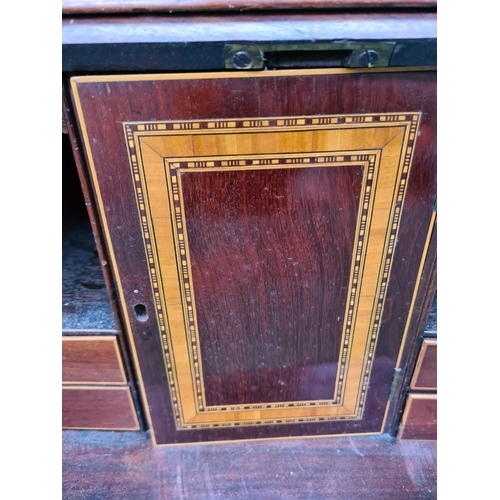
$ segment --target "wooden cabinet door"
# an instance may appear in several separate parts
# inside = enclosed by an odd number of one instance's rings
[[[392,380],[397,367],[432,222],[436,179],[436,76],[434,71],[369,71],[332,69],[238,73],[172,74],[73,77],[72,90],[105,235],[155,444],[382,432]]]

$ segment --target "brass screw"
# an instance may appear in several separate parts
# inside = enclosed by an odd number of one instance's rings
[[[234,54],[232,60],[233,66],[237,69],[247,69],[251,67],[252,65],[252,57],[248,52],[244,51],[239,51]]]

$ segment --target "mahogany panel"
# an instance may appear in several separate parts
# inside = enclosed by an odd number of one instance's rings
[[[156,79],[141,81],[136,79],[78,83],[79,100],[86,122],[92,154],[91,161],[99,170],[99,188],[106,200],[105,212],[109,234],[113,242],[114,256],[120,276],[124,307],[131,330],[132,342],[146,395],[156,443],[197,441],[366,432],[380,432],[392,378],[426,240],[434,203],[436,158],[435,147],[436,124],[435,117],[435,72],[368,73],[348,72],[341,74],[334,72],[276,72],[270,77],[255,76],[216,78],[205,75],[201,78],[172,80]],[[240,117],[297,116],[332,114],[400,112],[409,110],[422,112],[419,132],[401,220],[379,337],[376,347],[368,394],[362,420],[323,422],[230,428],[217,428],[178,432],[171,414],[172,408],[157,322],[152,314],[142,320],[136,318],[133,307],[141,303],[149,312],[155,309],[141,231],[136,214],[129,208],[135,206],[135,189],[130,174],[130,168],[121,123],[125,121],[214,119]]]
[[[62,339],[62,379],[63,383],[125,383],[127,382],[118,346],[117,337],[67,337]]]
[[[411,389],[437,390],[437,339],[424,339],[422,345],[415,369],[415,372],[410,385]]]
[[[63,387],[62,392],[62,428],[117,430],[140,430],[129,387]]]
[[[343,167],[184,173],[182,177],[183,194],[204,373],[207,405],[332,399],[343,324],[363,170],[361,166]]]
[[[402,440],[437,440],[437,395],[409,393],[406,406],[404,413],[398,438]]]
[[[201,11],[242,10],[277,9],[303,9],[312,8],[316,9],[341,8],[395,8],[402,7],[411,8],[434,7],[438,6],[436,0],[308,0],[304,1],[296,0],[234,0],[230,1],[218,0],[62,0],[62,11],[63,15],[109,13],[163,12]]]

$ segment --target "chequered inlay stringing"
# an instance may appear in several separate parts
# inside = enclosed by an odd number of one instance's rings
[[[166,161],[166,173],[171,186],[171,204],[176,234],[176,242],[181,265],[181,284],[187,307],[187,315],[192,371],[199,411],[227,411],[292,407],[329,406],[340,404],[341,400],[345,367],[353,322],[354,308],[359,288],[359,277],[362,255],[366,248],[366,233],[373,194],[374,173],[378,155],[322,155],[316,154],[312,156],[296,156],[292,155],[280,158],[249,158],[172,162]],[[194,316],[195,304],[192,292],[193,288],[187,257],[189,253],[188,240],[185,228],[185,217],[182,208],[179,184],[179,171],[195,168],[218,170],[227,169],[272,167],[276,168],[291,167],[316,167],[327,166],[332,164],[355,167],[360,166],[366,169],[358,217],[360,222],[355,239],[353,256],[355,263],[352,277],[349,284],[349,294],[347,305],[345,326],[342,337],[343,341],[339,366],[339,373],[336,392],[332,386],[332,400],[230,405],[220,406],[204,406],[203,389],[203,379],[200,367],[199,341]]]

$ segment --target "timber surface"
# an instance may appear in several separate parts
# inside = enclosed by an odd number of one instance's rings
[[[212,14],[176,15],[111,16],[111,15],[63,18],[62,23],[62,46],[71,44],[154,43],[224,42],[237,41],[304,41],[354,39],[372,40],[377,39],[391,40],[404,39],[432,39],[437,37],[437,17],[435,12],[389,12],[380,11],[355,13],[343,12],[333,13],[329,12],[301,13],[292,15],[283,13],[243,13],[232,16]],[[191,57],[198,56],[192,52]]]
[[[397,437],[402,440],[437,440],[437,394],[419,394],[415,392],[410,392],[408,396],[403,416],[400,431]]]
[[[435,102],[435,74],[431,72],[382,74],[305,74],[301,72],[293,76],[273,72],[273,77],[257,76],[236,77],[217,74],[195,79],[164,79],[155,76],[153,80],[133,81],[85,82],[78,83],[79,98],[84,105],[83,112],[86,117],[86,142],[92,145],[92,156],[106,210],[107,229],[114,248],[113,261],[119,275],[127,319],[130,323],[137,358],[136,364],[140,369],[157,443],[170,443],[174,434],[176,442],[275,437],[286,435],[359,433],[380,431],[394,366],[413,294],[415,282],[428,233],[435,196]],[[135,206],[134,191],[121,123],[130,121],[214,119],[218,120],[230,117],[255,117],[306,116],[334,112],[339,115],[368,110],[372,113],[393,113],[408,109],[422,112],[422,120],[398,236],[398,242],[388,286],[388,297],[385,303],[370,382],[372,389],[368,395],[362,422],[351,421],[280,424],[274,426],[197,429],[188,433],[176,430],[167,383],[166,370],[157,322],[152,314],[143,320],[136,319],[135,304],[144,305],[148,311],[155,311],[155,305],[138,216],[130,208]],[[163,170],[163,157],[150,148]],[[314,94],[318,99],[310,100],[301,97]],[[228,96],[223,100],[215,98],[222,95]],[[293,150],[302,146],[298,142]]]
[[[424,339],[421,348],[411,385],[411,389],[437,390],[437,340],[433,339]]]
[[[277,9],[305,9],[309,8],[320,9],[366,8],[423,8],[436,7],[438,3],[434,0],[308,0],[304,1],[298,0],[234,0],[230,1],[224,0],[62,0],[62,13],[70,15],[105,13],[167,12],[200,11],[221,11]]]
[[[62,344],[62,377],[63,383],[73,383],[77,384],[84,383],[92,384],[95,383],[100,384],[104,383],[123,384],[127,382],[126,376],[124,372],[116,336],[95,336],[91,337],[83,336],[75,336],[71,337],[63,337]]]
[[[63,431],[62,450],[62,496],[65,500],[82,499],[121,498],[210,500],[229,499],[301,500],[340,499],[432,499],[437,497],[437,483],[436,442],[396,441],[388,436],[339,438],[302,439],[153,448],[148,432]]]
[[[129,387],[95,386],[67,386],[62,389],[62,428],[88,429],[138,430],[139,426]]]

